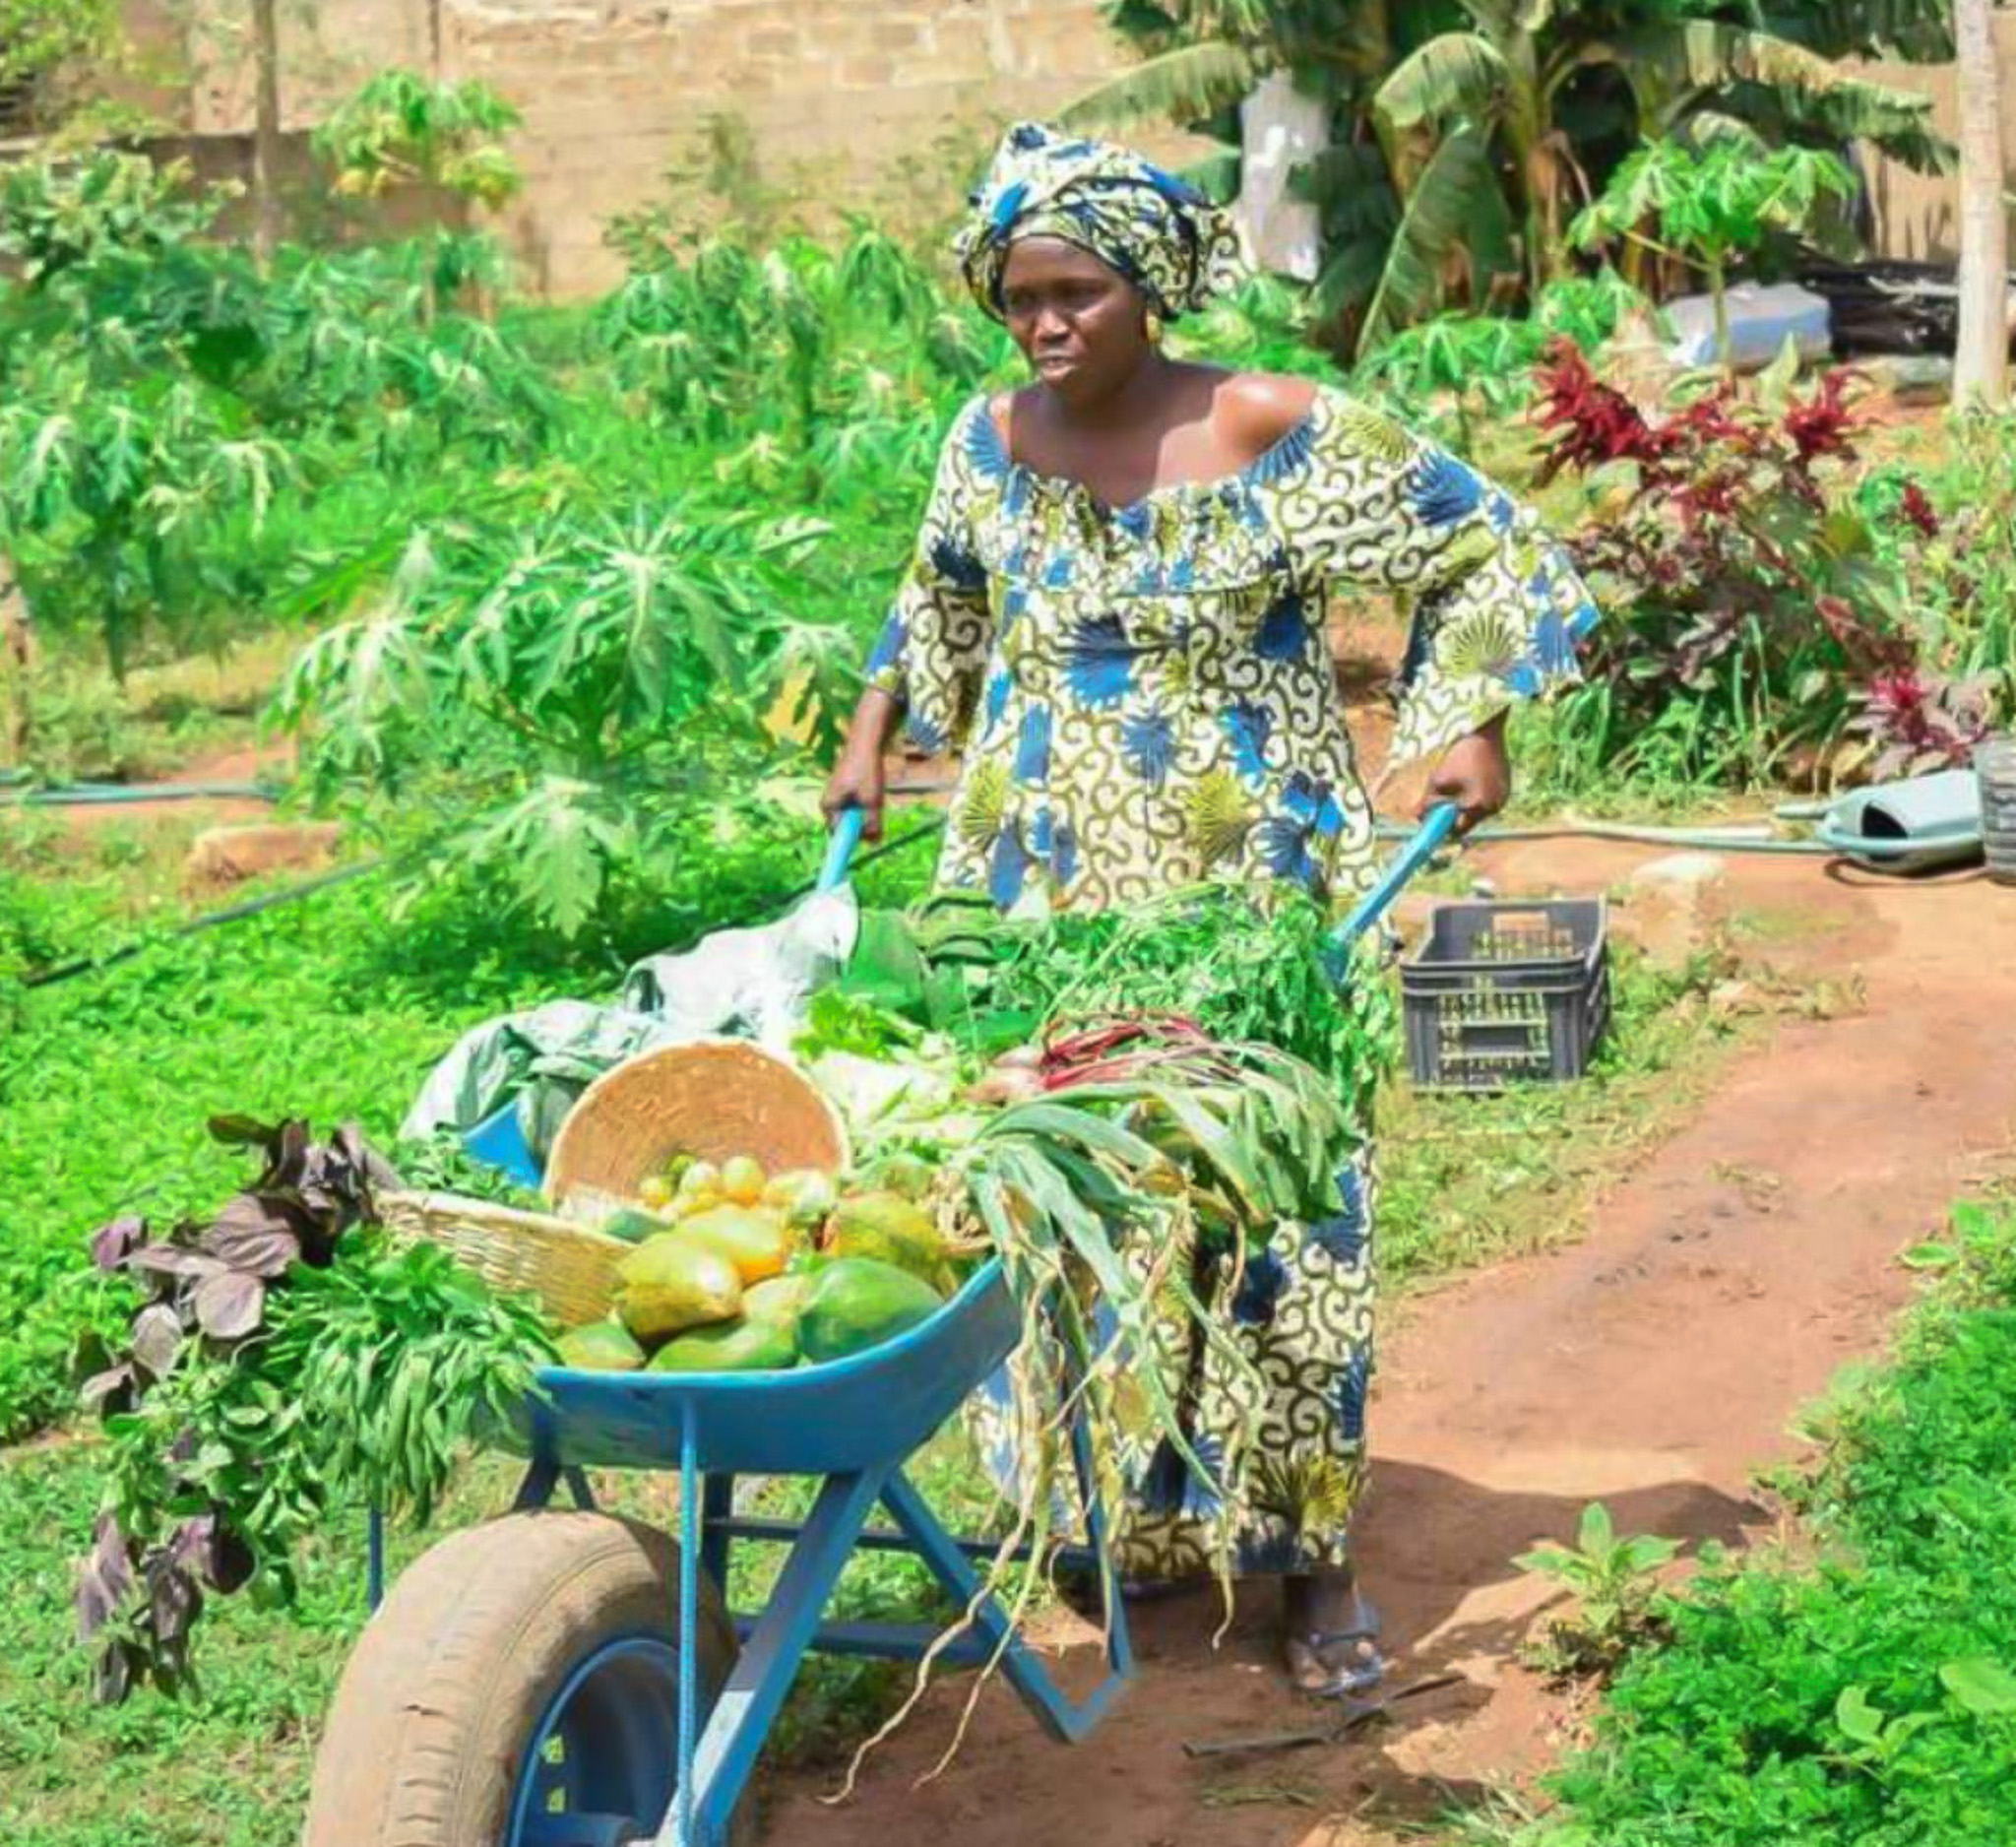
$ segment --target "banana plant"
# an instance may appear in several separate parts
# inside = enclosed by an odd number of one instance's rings
[[[1820,49],[1755,24],[1728,24],[1710,4],[1687,9],[1691,17],[1641,0],[1578,5],[1574,0],[1461,0],[1470,30],[1439,33],[1403,62],[1378,90],[1373,106],[1390,158],[1404,176],[1408,222],[1423,228],[1396,254],[1403,301],[1419,301],[1431,263],[1486,212],[1493,173],[1473,152],[1480,141],[1502,148],[1501,175],[1521,233],[1526,284],[1535,292],[1563,268],[1566,219],[1577,193],[1586,201],[1593,192],[1574,131],[1574,98],[1604,74],[1629,94],[1640,136],[1651,141],[1674,135],[1696,111],[1744,101],[1803,131],[1869,141],[1921,169],[1947,170],[1952,152],[1931,128],[1930,101],[1850,75]],[[1377,340],[1388,324],[1367,320],[1367,340]],[[1770,8],[1742,10],[1759,23],[1770,21]],[[1780,8],[1805,32],[1813,24]],[[1467,150],[1463,159],[1444,158],[1451,147]]]
[[[1332,140],[1298,177],[1322,210],[1326,255],[1316,302],[1334,343],[1362,356],[1398,330],[1459,297],[1480,307],[1496,292],[1533,293],[1563,269],[1566,222],[1621,146],[1663,138],[1705,109],[1735,112],[1775,145],[1789,140],[1868,141],[1922,170],[1947,170],[1953,154],[1932,128],[1929,101],[1854,76],[1835,59],[1950,57],[1950,25],[1936,0],[1438,0],[1403,9],[1385,0],[1119,0],[1110,17],[1148,54],[1143,63],[1067,105],[1066,121],[1115,131],[1149,119],[1176,119],[1236,146],[1236,105],[1262,74],[1283,68],[1332,102]]]

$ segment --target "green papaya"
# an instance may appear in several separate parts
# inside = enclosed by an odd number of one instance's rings
[[[844,1358],[882,1344],[929,1317],[943,1305],[935,1289],[906,1270],[868,1257],[843,1257],[825,1264],[811,1278],[798,1323],[799,1350],[807,1361],[817,1363]]]
[[[676,1231],[652,1238],[627,1254],[617,1265],[616,1312],[625,1327],[640,1341],[651,1344],[705,1324],[732,1319],[741,1309],[741,1282],[732,1260],[708,1244],[689,1240]]]
[[[601,1321],[575,1328],[562,1335],[556,1344],[561,1364],[569,1369],[595,1370],[633,1370],[646,1365],[646,1352],[623,1326],[613,1321]]]
[[[669,1221],[648,1210],[624,1207],[602,1222],[599,1228],[603,1234],[634,1245],[642,1244],[646,1241],[670,1229]]]
[[[932,1219],[921,1207],[890,1190],[844,1196],[836,1209],[826,1247],[833,1256],[869,1258],[902,1268],[938,1289],[945,1275],[946,1249]]]
[[[671,1340],[651,1359],[649,1370],[663,1372],[754,1371],[786,1369],[796,1365],[799,1356],[790,1326],[775,1321],[742,1320],[694,1329]]]
[[[684,1219],[679,1236],[717,1250],[733,1264],[745,1288],[782,1273],[797,1242],[779,1211],[724,1203]]]
[[[761,1282],[746,1290],[743,1303],[743,1319],[788,1326],[795,1330],[812,1280],[809,1274],[788,1273]]]

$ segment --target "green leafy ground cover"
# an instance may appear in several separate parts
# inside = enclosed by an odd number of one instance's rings
[[[2016,1581],[2007,1564],[2016,1534],[2016,1208],[1959,1208],[1950,1238],[1912,1253],[1912,1262],[1947,1273],[1907,1324],[1894,1364],[1850,1382],[1818,1418],[1830,1447],[1815,1474],[1789,1487],[1805,1528],[1796,1548],[1710,1567],[1670,1609],[1671,1644],[1637,1656],[1609,1690],[1593,1747],[1552,1779],[1561,1809],[1538,1826],[1488,1837],[1546,1847],[1977,1847],[2016,1837]]]

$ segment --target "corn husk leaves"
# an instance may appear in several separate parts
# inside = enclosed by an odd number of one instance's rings
[[[1235,1448],[1209,1467],[1192,1443],[1179,1394],[1181,1351],[1193,1338],[1234,1394],[1259,1402],[1265,1383],[1218,1310],[1226,1291],[1238,1289],[1249,1241],[1263,1242],[1277,1221],[1333,1211],[1338,1174],[1357,1151],[1360,1121],[1328,1078],[1272,1047],[1217,1043],[1182,1019],[1127,1019],[1048,1044],[1033,1074],[1039,1093],[1003,1109],[948,1159],[937,1196],[948,1218],[976,1217],[1004,1267],[1023,1313],[1023,1341],[1012,1369],[1011,1444],[1023,1464],[1008,1527],[975,1603],[920,1663],[913,1698],[861,1749],[854,1765],[908,1716],[947,1644],[973,1627],[984,1597],[1000,1596],[1015,1631],[1040,1581],[1018,1561],[1051,1555],[1072,1484],[1113,1510],[1120,1491],[1121,1404],[1223,1496],[1233,1531],[1243,1510],[1244,1454]],[[1198,1255],[1218,1257],[1219,1282],[1200,1291]],[[1229,1613],[1230,1560],[1216,1561]],[[1115,1591],[1110,1560],[1102,1560],[1110,1611]],[[964,1718],[940,1767],[958,1751]],[[966,1702],[969,1718],[984,1673]]]

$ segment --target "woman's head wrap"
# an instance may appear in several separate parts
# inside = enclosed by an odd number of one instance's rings
[[[984,312],[1002,319],[1001,283],[1011,244],[1027,237],[1054,236],[1088,250],[1135,286],[1164,319],[1173,319],[1235,285],[1246,271],[1241,245],[1229,216],[1193,187],[1125,149],[1093,140],[1059,136],[1039,124],[1021,123],[1007,131],[954,244],[969,287]]]

